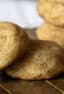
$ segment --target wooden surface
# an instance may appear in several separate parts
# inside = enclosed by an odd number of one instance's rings
[[[63,77],[64,74],[63,74],[56,78],[51,80],[45,80],[37,81],[33,81],[19,80],[15,80],[11,78],[4,74],[0,74],[0,94],[64,94],[64,75]],[[30,33],[27,32],[30,38],[36,39],[35,35],[37,35],[33,32],[30,32],[31,31],[29,30],[26,31],[30,31],[28,32]],[[35,30],[30,30],[32,31],[33,31]]]
[[[4,74],[2,74],[4,75],[0,77],[2,77],[0,81],[0,94],[60,94],[64,94],[64,77],[60,76],[54,79],[50,80],[45,80],[37,81],[33,81],[19,80],[15,80],[11,78],[10,78]],[[7,93],[7,89],[9,92]],[[6,89],[1,88],[3,87]],[[10,92],[12,93],[9,93]]]

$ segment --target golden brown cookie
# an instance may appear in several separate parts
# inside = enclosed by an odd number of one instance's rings
[[[31,45],[31,49],[30,47],[29,51],[25,56],[25,57],[19,60],[15,61],[15,63],[8,67],[5,71],[8,75],[14,78],[29,80],[44,79],[49,79],[56,76],[62,72],[64,71],[64,67],[63,64],[64,66],[63,54],[64,54],[63,50],[60,46],[53,42],[43,41],[37,41],[35,40],[30,43],[32,43]]]
[[[39,40],[43,40],[54,41],[60,45],[64,48],[64,28],[55,26],[51,24],[47,23],[45,23],[39,27],[36,31],[36,34]]]
[[[12,23],[6,22],[1,22],[0,25],[0,70],[4,69],[6,67],[12,63],[18,56],[24,56],[22,55],[26,52],[28,44],[28,37],[23,29],[16,25]]]
[[[53,25],[64,26],[64,4],[56,3],[53,2],[53,3],[46,1],[42,0],[42,2],[39,1],[37,7],[38,14],[43,18],[50,23],[55,24]]]

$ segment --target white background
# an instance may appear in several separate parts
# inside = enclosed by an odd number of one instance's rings
[[[21,26],[25,28],[31,28],[38,27],[40,25],[42,25],[40,24],[44,22],[43,21],[38,15],[36,8],[37,4],[37,0],[0,0],[0,22],[3,21],[10,21],[20,25]]]

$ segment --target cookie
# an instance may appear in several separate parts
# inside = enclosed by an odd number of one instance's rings
[[[53,43],[53,41],[57,43],[64,48],[64,28],[58,27],[48,23],[45,23],[39,27],[36,31],[36,34],[39,40],[45,40],[52,41]]]
[[[56,3],[52,2],[54,3],[47,2],[42,0],[42,2],[38,2],[37,9],[39,15],[43,18],[44,18],[44,20],[49,22],[50,23],[55,24],[53,25],[64,26],[64,4]]]
[[[1,22],[0,25],[0,70],[4,69],[6,67],[12,63],[17,57],[22,56],[23,56],[23,55],[26,51],[28,46],[28,42],[29,40],[27,35],[23,29],[16,25],[12,23],[8,22]]]
[[[61,73],[64,69],[64,68],[63,64],[64,66],[63,54],[64,54],[63,50],[59,45],[54,42],[44,41],[37,41],[35,40],[30,43],[32,43],[28,53],[25,55],[25,57],[19,60],[16,60],[15,63],[10,66],[5,70],[6,74],[7,74],[12,77],[16,79],[16,78],[21,79],[30,80],[45,79],[49,79],[54,77]]]

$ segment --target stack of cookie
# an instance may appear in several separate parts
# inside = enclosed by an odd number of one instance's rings
[[[56,43],[54,42],[46,41],[34,40],[29,38],[27,32],[26,34],[26,30],[25,30],[21,27],[15,24],[8,22],[0,22],[0,72],[4,72],[3,71],[8,75],[13,78],[18,79],[32,80],[43,79],[50,79],[57,76],[58,75],[63,72],[64,72],[64,49]],[[60,41],[59,42],[60,44]]]
[[[36,32],[39,39],[41,40],[45,40],[54,41],[63,47],[64,47],[64,0],[39,0],[38,2],[37,9],[39,14],[43,19],[44,17],[45,23],[38,28]]]

